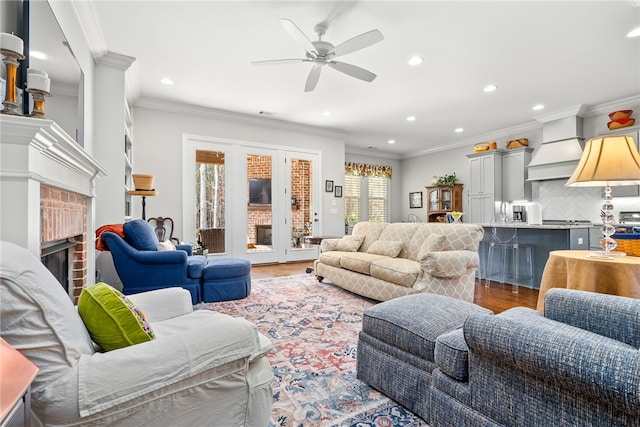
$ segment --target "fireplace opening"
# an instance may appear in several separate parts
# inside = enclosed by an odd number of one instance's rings
[[[272,226],[269,224],[263,224],[261,225],[256,225],[256,244],[263,245],[272,245]]]
[[[54,276],[67,292],[69,292],[69,284],[70,272],[72,265],[72,258],[71,249],[75,247],[76,243],[68,239],[65,239],[43,244],[42,248],[41,261],[45,266]]]

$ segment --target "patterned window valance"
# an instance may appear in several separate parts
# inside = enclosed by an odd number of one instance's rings
[[[353,176],[364,176],[369,177],[373,176],[378,177],[385,177],[390,179],[392,176],[392,170],[391,166],[377,165],[356,163],[352,162],[345,162],[345,174]]]

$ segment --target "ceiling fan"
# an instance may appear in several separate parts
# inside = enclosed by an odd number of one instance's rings
[[[313,67],[308,75],[305,86],[305,92],[313,91],[317,85],[322,68],[326,65],[350,76],[369,82],[373,81],[377,76],[368,70],[346,63],[334,60],[334,58],[362,49],[383,40],[383,35],[379,30],[375,29],[352,38],[336,46],[322,39],[328,27],[326,23],[321,23],[315,26],[314,30],[318,37],[317,41],[312,41],[289,19],[280,18],[280,22],[288,33],[305,49],[306,58],[257,61],[251,63],[255,65],[264,65],[309,62],[313,63]]]

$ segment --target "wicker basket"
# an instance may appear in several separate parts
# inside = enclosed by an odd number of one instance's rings
[[[154,191],[154,183],[155,177],[154,175],[140,174],[133,174],[132,177],[133,177],[134,185],[135,189],[141,191]]]
[[[528,146],[528,139],[526,138],[520,138],[520,139],[508,141],[506,145],[506,147],[508,150],[525,147]]]
[[[640,238],[629,238],[615,237],[617,244],[616,251],[626,252],[628,256],[633,256],[640,257]]]

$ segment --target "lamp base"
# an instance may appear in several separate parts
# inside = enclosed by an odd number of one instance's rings
[[[587,257],[589,258],[602,259],[612,259],[626,256],[626,252],[616,251],[591,251]]]

